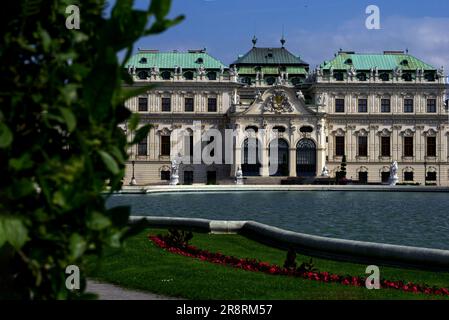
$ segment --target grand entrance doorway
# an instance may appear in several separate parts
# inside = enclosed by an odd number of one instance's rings
[[[261,151],[260,142],[255,138],[246,138],[243,143],[243,151],[242,172],[244,176],[260,176],[260,166],[261,168],[260,160],[260,156],[259,152]]]
[[[283,139],[275,139],[270,143],[269,150],[269,157],[270,161],[269,166],[270,172],[270,176],[289,176],[289,150],[288,143]],[[277,143],[277,148],[278,152],[277,159],[273,158],[275,156],[270,153],[273,144],[274,144]],[[276,171],[273,173],[271,168],[273,165]],[[275,167],[277,161],[277,169]]]
[[[316,146],[313,140],[309,139],[301,139],[298,143],[296,149],[296,168],[297,176],[316,176]]]

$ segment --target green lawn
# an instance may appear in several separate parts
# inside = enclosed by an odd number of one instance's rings
[[[340,284],[326,283],[292,277],[250,272],[226,266],[209,263],[167,252],[157,247],[147,238],[148,234],[166,233],[164,229],[149,229],[127,240],[124,248],[119,250],[113,249],[108,250],[102,260],[92,260],[89,269],[89,277],[131,288],[143,290],[165,295],[190,299],[436,299],[444,297],[410,293],[392,289],[369,290],[365,288],[346,286]],[[282,266],[286,255],[285,251],[263,245],[239,235],[214,235],[203,233],[195,233],[191,243],[199,248],[243,258],[254,258]],[[449,273],[442,273],[384,267],[380,267],[381,277],[391,280],[401,280],[443,287],[449,286]],[[313,258],[315,265],[319,270],[340,274],[364,275],[366,265],[339,262]],[[308,260],[309,257],[298,255],[297,262]]]

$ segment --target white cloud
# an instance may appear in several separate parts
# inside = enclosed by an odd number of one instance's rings
[[[332,30],[318,32],[313,30],[299,30],[294,33],[290,32],[288,41],[290,49],[303,55],[304,59],[314,66],[327,59],[331,59],[339,49],[370,53],[380,53],[385,50],[404,50],[409,49],[409,53],[437,68],[444,66],[447,73],[449,69],[449,18],[435,18],[431,17],[417,18],[408,18],[397,16],[392,16],[384,18],[381,15],[381,30],[369,30],[365,28],[365,17],[348,21]]]

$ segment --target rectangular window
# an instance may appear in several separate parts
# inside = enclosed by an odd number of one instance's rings
[[[436,99],[427,99],[427,112],[430,113],[436,113]]]
[[[345,112],[345,100],[343,99],[335,99],[335,112],[337,113],[341,113]]]
[[[345,137],[343,136],[336,136],[335,139],[335,155],[338,156],[343,156],[345,153]]]
[[[147,138],[146,136],[143,140],[138,143],[137,154],[139,156],[146,156],[147,154]]]
[[[161,156],[170,156],[170,136],[161,136]]]
[[[368,137],[364,136],[359,136],[358,139],[358,155],[364,157],[366,157],[368,154]]]
[[[358,99],[358,112],[361,113],[366,113],[368,111],[367,108],[367,99]]]
[[[381,99],[381,112],[383,113],[387,113],[391,112],[391,100],[389,99]]]
[[[184,184],[187,185],[191,185],[193,182],[193,171],[184,171]]]
[[[185,112],[193,112],[194,110],[194,98],[190,97],[186,98],[185,99]]]
[[[413,137],[404,137],[404,156],[407,157],[413,157]]]
[[[217,98],[208,98],[208,112],[216,112],[217,110]]]
[[[390,138],[389,136],[387,137],[381,137],[381,156],[385,157],[389,157],[390,155]]]
[[[148,98],[146,97],[139,97],[138,100],[138,110],[139,112],[143,112],[148,111]]]
[[[163,97],[162,100],[162,112],[170,112],[171,110],[171,98],[167,97]]]
[[[359,183],[363,184],[367,184],[368,182],[368,172],[360,172],[359,171],[358,176]]]
[[[428,157],[436,157],[436,137],[427,137],[427,153],[426,153]]]
[[[427,175],[426,181],[436,181],[437,179],[437,173],[435,172],[428,172]]]
[[[414,100],[412,99],[404,99],[404,113],[413,113],[414,111]]]
[[[404,181],[413,181],[414,179],[414,177],[413,172],[404,172]]]
[[[170,179],[170,171],[166,170],[162,171],[161,172],[161,180],[164,180],[169,181]]]
[[[388,172],[381,172],[381,182],[383,183],[387,183],[389,182],[390,172],[386,171]]]

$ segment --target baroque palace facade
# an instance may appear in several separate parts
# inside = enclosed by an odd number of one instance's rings
[[[183,161],[179,169],[180,183],[231,183],[240,167],[248,180],[272,183],[284,177],[310,183],[327,168],[331,177],[338,175],[344,154],[347,162],[347,178],[363,183],[388,183],[390,163],[398,161],[399,183],[449,185],[449,136],[448,109],[445,92],[446,82],[442,68],[438,69],[403,51],[388,51],[378,54],[363,54],[341,50],[314,70],[309,70],[308,64],[285,48],[285,39],[281,40],[281,48],[259,48],[254,37],[252,48],[228,67],[202,50],[190,50],[186,52],[160,52],[156,50],[141,50],[130,59],[126,67],[135,80],[134,87],[156,84],[155,88],[126,102],[129,109],[140,114],[141,122],[153,124],[148,137],[131,149],[124,183],[128,184],[134,176],[138,185],[167,184],[170,176],[170,161],[178,154],[189,160],[195,145],[202,150],[216,143],[213,138],[196,135],[195,130],[205,134],[211,129],[217,129],[225,136],[224,129],[234,129],[236,134],[232,141],[231,161],[225,161],[225,151],[222,156],[223,162],[208,164]],[[276,140],[279,164],[275,172],[268,169],[270,161],[270,146]],[[252,161],[247,148],[252,135],[257,137],[257,159]],[[186,136],[181,139],[173,133],[180,131]],[[131,139],[133,134],[123,125],[123,129]],[[271,133],[261,137],[259,131]],[[270,175],[278,177],[261,179]]]

